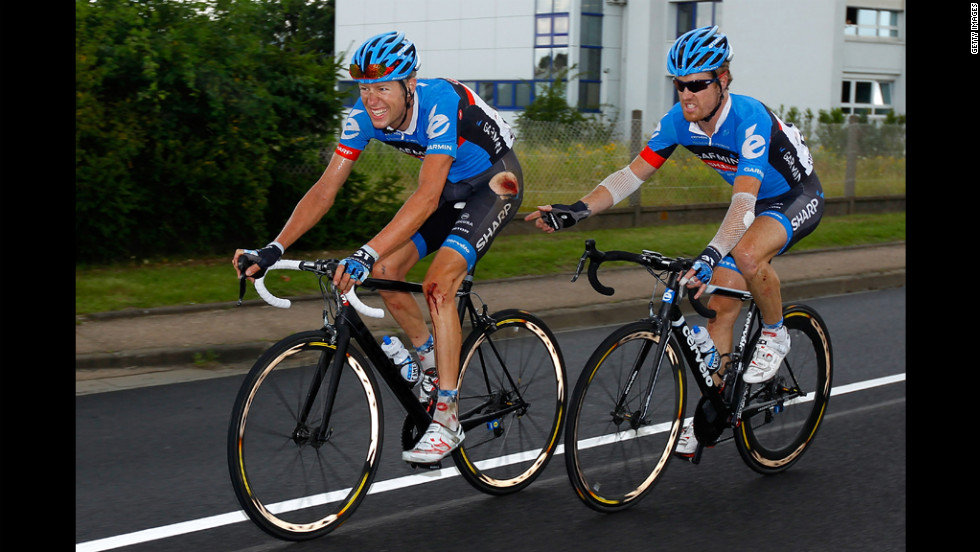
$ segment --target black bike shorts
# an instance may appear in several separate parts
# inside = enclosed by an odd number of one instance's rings
[[[412,238],[420,259],[442,247],[448,247],[460,253],[466,261],[469,271],[486,252],[505,224],[513,219],[522,203],[524,186],[522,170],[515,153],[511,150],[488,170],[472,178],[455,183],[448,183],[437,208]],[[514,178],[506,177],[491,186],[491,180],[496,174],[510,172]]]
[[[756,218],[764,216],[772,218],[780,223],[786,231],[787,239],[776,255],[781,255],[806,236],[810,234],[818,225],[824,211],[824,196],[821,184],[815,172],[803,181],[802,185],[780,196],[756,201],[755,209]],[[718,265],[737,271],[733,258],[728,254]]]

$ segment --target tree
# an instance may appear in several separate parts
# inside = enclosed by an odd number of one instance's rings
[[[104,261],[138,255],[215,252],[269,239],[269,223],[282,224],[301,193],[312,183],[309,177],[280,170],[285,164],[322,163],[318,156],[338,126],[343,107],[334,85],[340,66],[332,51],[333,4],[326,1],[217,0],[205,1],[147,0],[76,0],[76,259],[84,261]],[[269,197],[275,193],[289,196],[277,210],[270,209]]]
[[[536,95],[534,99],[518,117],[518,125],[522,121],[540,121],[567,124],[585,121],[586,119],[578,110],[568,104],[566,97],[568,68],[562,68],[557,73],[554,79]]]

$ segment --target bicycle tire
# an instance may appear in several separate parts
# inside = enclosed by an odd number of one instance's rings
[[[773,380],[750,387],[740,426],[734,429],[736,446],[745,463],[756,472],[768,475],[782,472],[797,462],[812,443],[825,413],[831,392],[833,365],[833,354],[829,333],[823,320],[816,311],[804,305],[788,305],[784,310],[784,324],[790,333],[791,348]]]
[[[277,538],[290,541],[308,540],[327,534],[345,521],[366,496],[375,476],[382,443],[383,415],[376,379],[360,352],[351,347],[339,383],[327,439],[320,442],[302,435],[314,434],[322,421],[325,382],[318,390],[306,430],[301,430],[298,413],[322,360],[328,373],[337,348],[328,342],[323,331],[310,331],[292,335],[275,344],[258,359],[243,381],[232,411],[227,447],[229,469],[236,496],[245,513],[260,529]]]
[[[578,379],[570,402],[565,434],[565,458],[567,474],[578,497],[590,508],[605,513],[617,512],[630,507],[648,494],[669,464],[683,426],[686,388],[684,366],[676,340],[668,338],[659,371],[654,369],[660,339],[650,321],[637,321],[615,329],[594,351]],[[643,420],[639,416],[647,391],[651,389],[648,413]]]
[[[557,340],[551,331],[538,317],[524,311],[509,309],[491,315],[492,325],[474,328],[462,347],[458,405],[461,422],[466,432],[463,444],[453,452],[453,460],[463,479],[482,492],[494,495],[510,494],[522,490],[539,477],[558,448],[567,401],[565,366]]]

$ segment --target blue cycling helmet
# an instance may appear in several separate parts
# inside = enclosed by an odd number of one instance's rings
[[[667,68],[669,73],[674,76],[684,76],[696,73],[714,71],[733,58],[733,51],[726,36],[718,31],[718,26],[705,26],[685,33],[678,38],[670,49],[667,58]]]
[[[349,70],[351,77],[360,83],[371,83],[403,80],[411,76],[413,72],[417,71],[420,65],[415,45],[410,41],[406,39],[403,33],[395,32],[386,32],[370,38],[361,45],[355,52],[352,58]]]

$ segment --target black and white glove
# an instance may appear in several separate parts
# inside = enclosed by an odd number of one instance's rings
[[[552,211],[542,211],[541,216],[548,225],[556,231],[574,226],[578,222],[586,218],[591,215],[591,211],[583,201],[578,201],[572,205],[556,204],[551,205]]]
[[[369,276],[374,264],[379,256],[370,246],[364,245],[350,256],[342,260],[339,265],[344,267],[344,272],[348,274],[353,281],[362,282]]]
[[[239,268],[243,275],[246,269],[253,264],[257,264],[261,269],[250,277],[256,278],[262,278],[267,268],[276,263],[281,257],[284,251],[282,247],[277,242],[273,242],[258,250],[250,249],[244,250],[243,254],[239,259]],[[243,262],[242,257],[246,258],[248,262]]]
[[[712,277],[714,268],[717,264],[721,260],[722,256],[718,250],[709,245],[697,258],[691,267],[695,272],[695,276],[702,284],[708,284]]]

